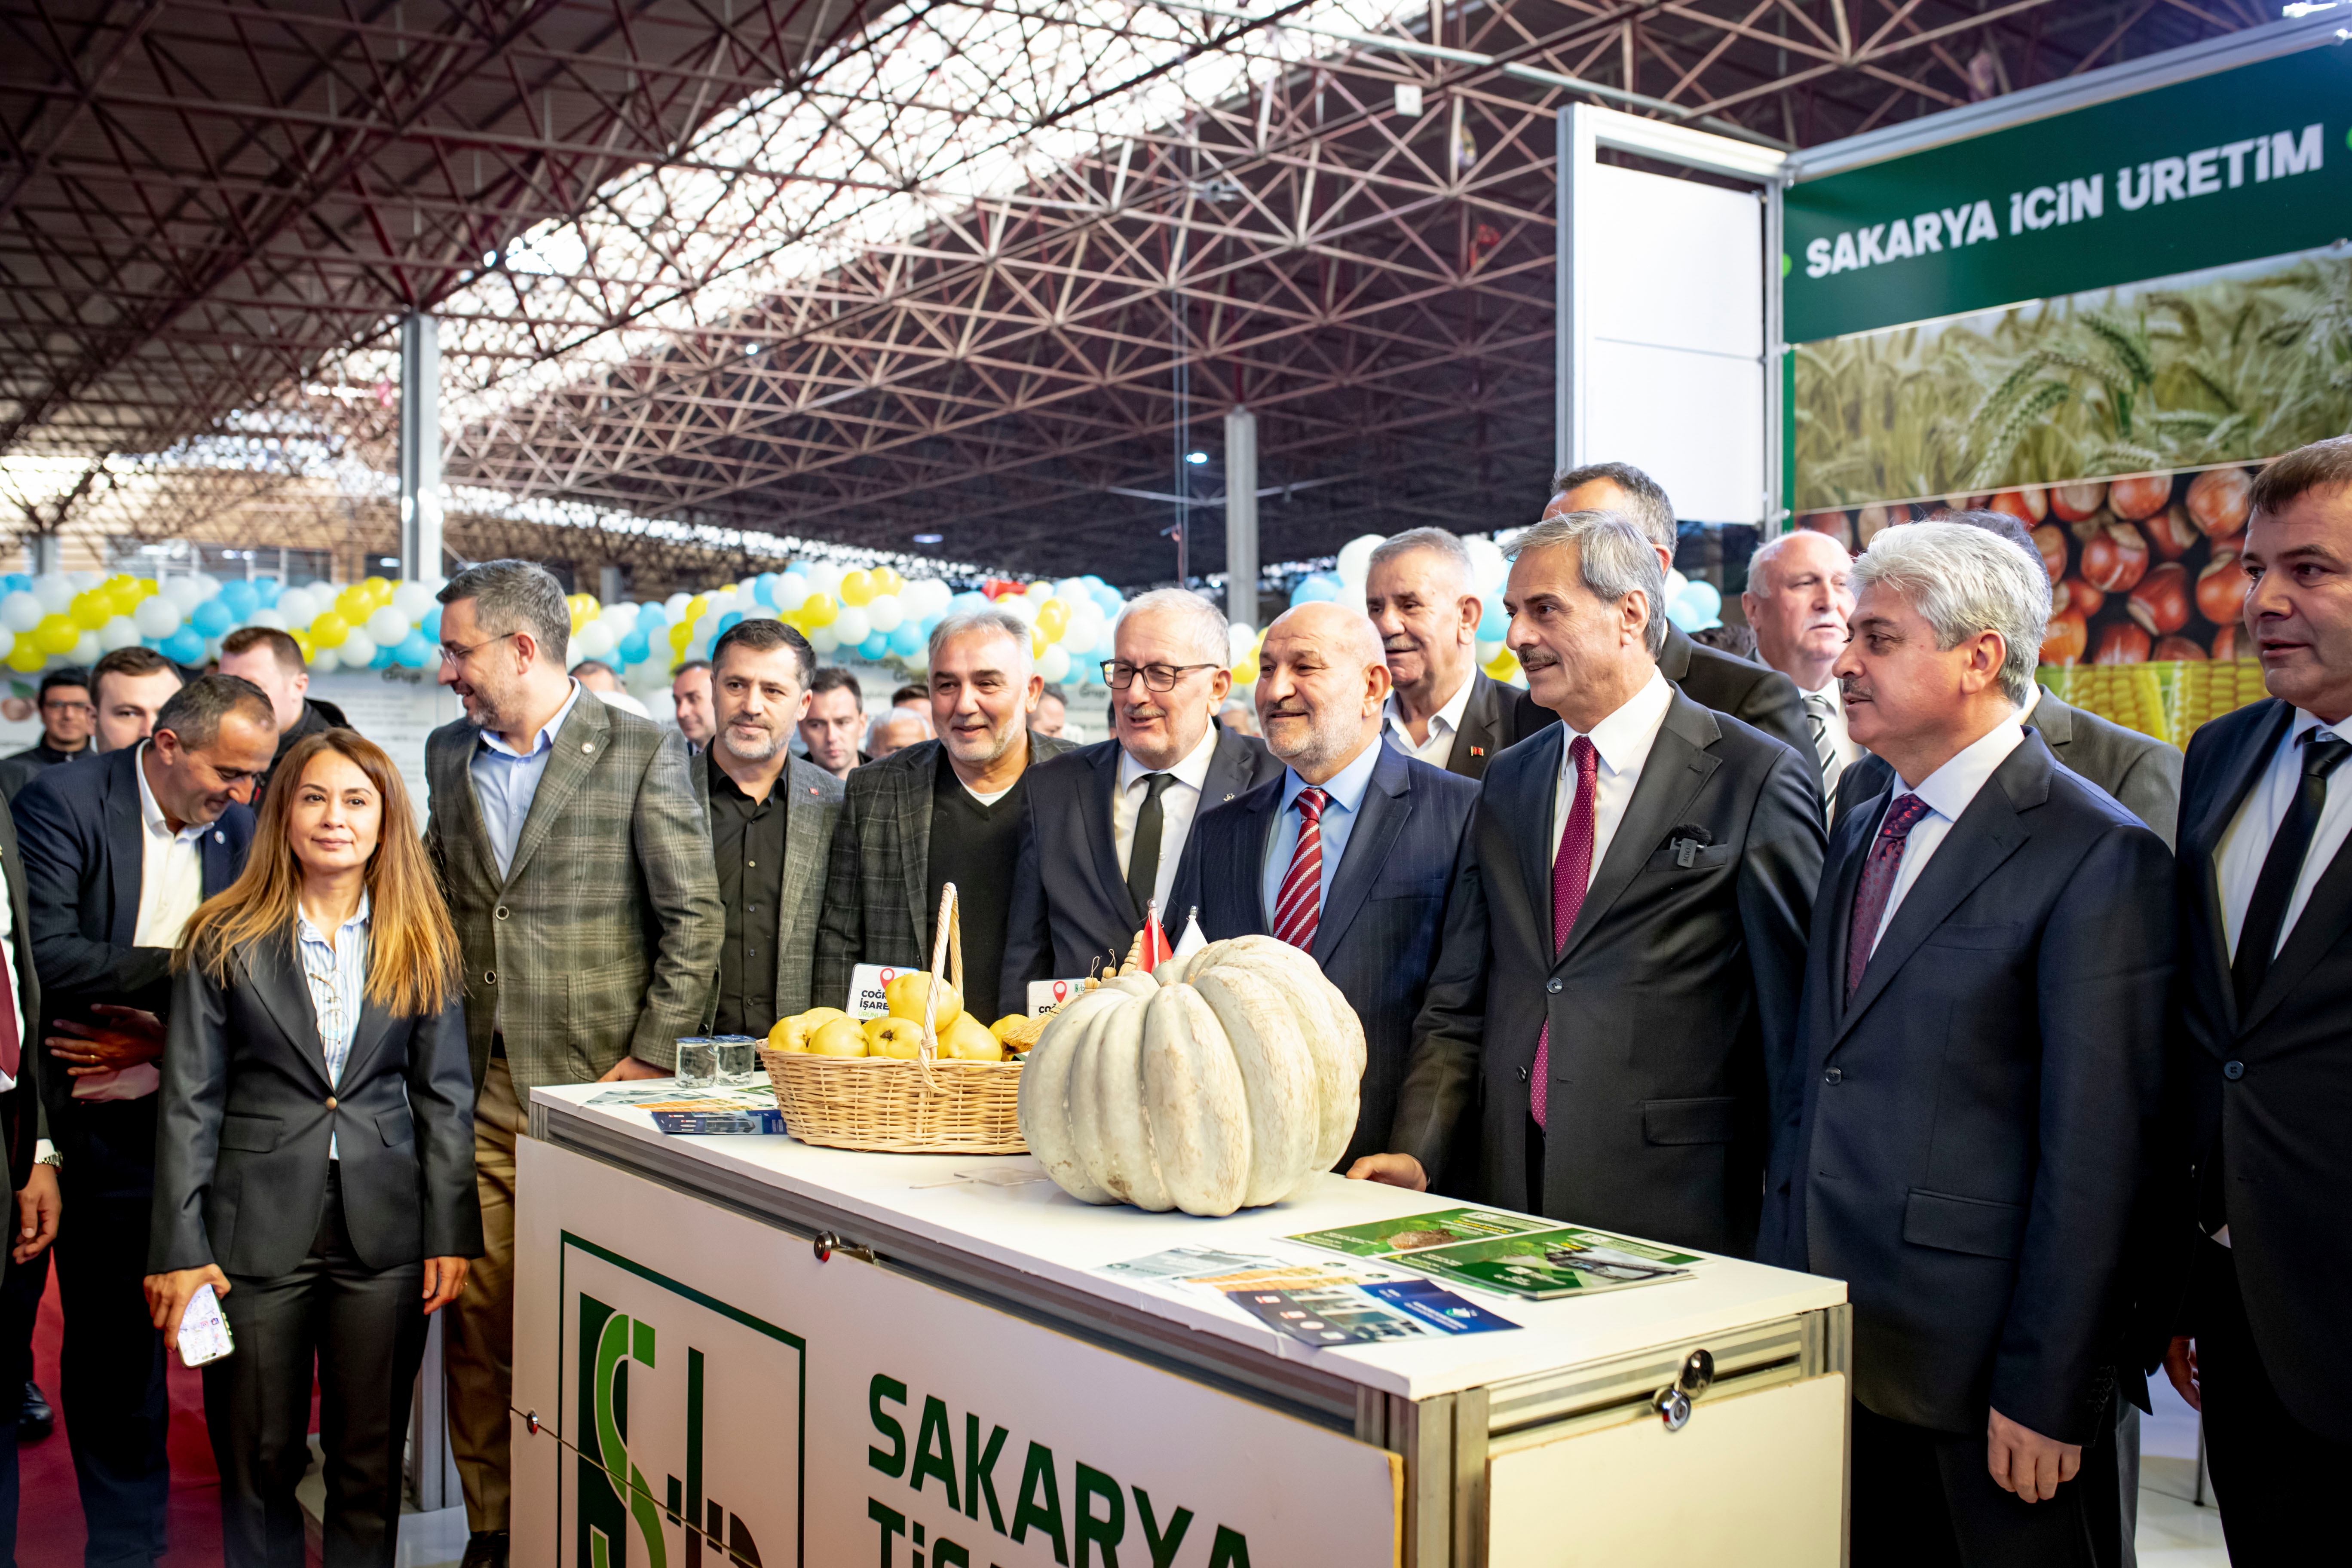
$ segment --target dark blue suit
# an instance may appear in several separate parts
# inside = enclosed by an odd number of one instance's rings
[[[1363,1154],[1386,1151],[1408,1056],[1454,885],[1454,868],[1480,792],[1475,781],[1423,763],[1383,743],[1317,929],[1312,955],[1357,1014],[1364,1028],[1368,1053],[1357,1131],[1336,1169],[1343,1171]],[[1271,932],[1264,906],[1263,874],[1287,776],[1287,771],[1197,820],[1192,836],[1200,867],[1202,925],[1210,941]]]
[[[50,1060],[39,1076],[52,1136],[64,1160],[60,1173],[66,1214],[56,1251],[67,1330],[61,1359],[67,1418],[89,1542],[86,1563],[144,1566],[163,1551],[169,1476],[165,1447],[168,1415],[162,1334],[149,1321],[143,1297],[157,1121],[157,1096],[125,1101],[75,1101],[70,1077]],[[25,784],[12,803],[30,910],[30,946],[41,980],[46,1018],[89,1019],[94,1003],[145,1007],[168,1019],[171,951],[134,946],[142,873],[142,824],[135,746],[49,768]],[[233,804],[199,841],[205,896],[226,889],[243,868],[255,825],[249,808]],[[40,1048],[37,1029],[26,1050]]]
[[[1014,879],[1010,897],[1000,1004],[1008,1011],[1024,1011],[1030,981],[1085,975],[1094,961],[1122,962],[1143,919],[1129,892],[1114,838],[1112,809],[1123,751],[1114,738],[1034,763],[1024,776],[1025,804]],[[1283,768],[1256,739],[1219,728],[1193,825],[1192,840],[1207,814],[1270,778],[1279,779]],[[1162,842],[1161,855],[1177,855],[1177,868],[1160,920],[1171,941],[1181,940],[1188,911],[1202,901],[1200,863],[1192,843]]]

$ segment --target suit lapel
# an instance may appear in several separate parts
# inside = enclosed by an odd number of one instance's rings
[[[901,873],[914,946],[925,966],[929,963],[929,852],[932,816],[932,794],[936,788],[942,742],[929,742],[928,764],[911,765],[899,771],[895,811],[901,850]]]
[[[2240,1030],[2216,859],[2221,839],[2267,766],[2277,745],[2292,725],[2294,710],[2287,702],[2268,699],[2273,710],[2257,727],[2252,741],[2229,757],[2204,814],[2181,836],[2178,857],[2191,879],[2190,895],[2200,917],[2205,939],[2195,943],[2200,952],[2182,959],[2183,964],[2196,966],[2191,981],[2206,989],[2220,1016],[2230,1019],[2233,1035]],[[2288,952],[2284,947],[2272,963],[2263,991],[2279,973]],[[2304,914],[2306,920],[2318,903],[2319,887],[2315,887],[2314,897]]]
[[[783,893],[779,904],[774,967],[781,994],[786,955],[795,953],[803,939],[803,916],[814,917],[820,905],[826,869],[824,847],[830,837],[820,829],[824,807],[818,778],[822,776],[814,765],[794,757],[776,786],[785,795],[785,847],[782,869]]]
[[[134,944],[143,870],[144,827],[137,772],[141,749],[133,746],[127,753],[127,763],[113,769],[104,816],[112,899],[112,942],[126,948]]]
[[[1955,823],[1899,905],[1868,961],[1860,986],[1840,1017],[1835,1037],[1841,1040],[1925,941],[1979,884],[2026,843],[2030,836],[2018,819],[2011,795],[2027,793],[2037,767],[2044,773],[2053,764],[2038,738],[2030,737],[1993,773]],[[1837,978],[1842,992],[1844,946],[1841,945]],[[1848,890],[1845,921],[1850,921],[1852,893]],[[1874,816],[1867,826],[1874,837],[1877,824]],[[1857,868],[1866,854],[1853,858]]]
[[[290,935],[254,943],[247,950],[257,995],[294,1050],[327,1089],[335,1087],[326,1074],[323,1046],[294,937]]]
[[[1412,811],[1412,792],[1404,757],[1382,741],[1374,741],[1378,750],[1371,777],[1360,804],[1360,817],[1353,826],[1328,898],[1319,918],[1312,950],[1318,963],[1327,963],[1360,912]]]
[[[201,891],[208,899],[226,889],[236,879],[236,868],[225,827],[216,822],[205,829],[198,841],[201,867]]]
[[[1524,799],[1499,813],[1503,819],[1524,825],[1515,835],[1524,889],[1535,923],[1556,951],[1559,942],[1551,931],[1551,868],[1559,840],[1553,827],[1554,802],[1567,731],[1564,725],[1553,724],[1538,732],[1527,748]]]
[[[1676,690],[1601,864],[1589,888],[1565,949],[1558,952],[1553,967],[1565,961],[1621,896],[1720,763],[1706,749],[1721,732],[1707,711]]]
[[[1187,919],[1189,910],[1201,906],[1202,872],[1196,847],[1200,841],[1199,826],[1202,817],[1256,786],[1248,774],[1253,767],[1255,748],[1244,737],[1220,730],[1194,815],[1171,886],[1171,910],[1162,910],[1163,924],[1171,917],[1180,921]],[[1171,929],[1171,936],[1180,941],[1181,932]]]
[[[1481,671],[1472,671],[1472,692],[1464,710],[1461,728],[1457,731],[1446,771],[1466,777],[1481,778],[1493,755],[1507,742],[1503,736],[1504,688]]]
[[[1101,887],[1114,907],[1128,910],[1130,923],[1139,925],[1142,914],[1135,909],[1117,857],[1114,825],[1117,785],[1120,771],[1121,749],[1115,740],[1105,743],[1097,753],[1089,758],[1081,813],[1081,830],[1087,854]]]
[[[506,884],[513,884],[578,792],[609,742],[610,726],[603,700],[583,690],[552,743],[551,751],[509,862]]]
[[[2053,753],[2063,764],[2072,739],[2074,710],[2044,686],[2032,713],[2025,722],[2026,727],[2041,733]]]

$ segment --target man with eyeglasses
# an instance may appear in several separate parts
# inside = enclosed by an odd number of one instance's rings
[[[60,1232],[56,1265],[65,1321],[61,1396],[89,1537],[89,1563],[145,1563],[163,1554],[169,1479],[163,1339],[150,1319],[144,1291],[159,1083],[173,953],[189,917],[241,873],[253,832],[250,793],[274,757],[278,726],[269,696],[244,679],[216,674],[187,684],[162,704],[147,740],[34,778],[13,801],[34,963],[42,985],[47,1055],[38,1076],[66,1208],[74,1217]],[[0,1015],[0,1060],[23,1050]]]
[[[43,727],[42,738],[27,750],[0,761],[0,795],[9,799],[42,770],[89,754],[95,716],[85,673],[78,668],[65,667],[46,673],[38,689],[37,706]]]
[[[530,1089],[539,1085],[667,1076],[678,1037],[699,1034],[726,930],[708,830],[688,773],[686,742],[675,731],[588,697],[565,670],[571,616],[558,581],[534,563],[502,559],[466,568],[441,589],[442,682],[461,700],[465,716],[427,737],[428,850],[456,926],[465,967],[467,1023],[478,1090],[476,1167],[486,1246],[445,1326],[451,1437],[469,1518],[465,1568],[491,1568],[507,1563],[516,1153]]]
[[[1154,901],[1171,940],[1180,939],[1188,910],[1201,902],[1199,865],[1189,846],[1195,816],[1282,774],[1282,765],[1259,740],[1224,730],[1213,718],[1231,689],[1227,620],[1214,605],[1185,589],[1162,589],[1128,604],[1115,629],[1114,656],[1102,666],[1112,697],[1114,735],[1034,771],[1012,895],[1002,994],[1008,1009],[1022,1008],[1030,981],[1084,976],[1097,961],[1121,961]]]

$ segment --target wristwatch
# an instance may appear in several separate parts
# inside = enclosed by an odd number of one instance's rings
[[[56,1168],[61,1168],[63,1162],[61,1153],[49,1140],[43,1139],[37,1142],[35,1163],[47,1165]]]

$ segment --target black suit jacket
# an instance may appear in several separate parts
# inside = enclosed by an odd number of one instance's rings
[[[1669,624],[1657,664],[1662,673],[1699,706],[1730,716],[1796,750],[1803,759],[1816,758],[1801,694],[1789,677],[1762,664],[1698,644]],[[1521,739],[1559,721],[1557,714],[1538,706],[1525,691],[1518,693],[1516,718],[1517,736]],[[1819,798],[1818,767],[1814,792]]]
[[[1454,870],[1480,792],[1475,784],[1382,745],[1317,929],[1311,954],[1360,1019],[1368,1049],[1356,1134],[1336,1169],[1343,1171],[1361,1155],[1388,1149],[1416,1018],[1423,1004],[1455,884]],[[1287,770],[1239,798],[1203,816],[1192,832],[1201,858],[1202,932],[1211,941],[1270,932],[1262,889],[1267,846],[1277,822]]]
[[[1094,960],[1123,960],[1144,917],[1134,906],[1117,853],[1112,812],[1122,752],[1116,738],[1079,748],[1034,765],[1027,772],[1019,858],[1011,896],[1001,995],[1003,1006],[1021,1011],[1029,981],[1085,975]],[[1177,868],[1161,921],[1171,941],[1181,939],[1188,911],[1202,902],[1200,860],[1195,849],[1201,819],[1211,812],[1284,771],[1260,740],[1219,728],[1189,840],[1179,847],[1162,841],[1161,857],[1178,848]]]
[[[2221,842],[2294,718],[2292,707],[2273,698],[2212,720],[2196,731],[2187,754],[2177,890],[2179,971],[2172,1061],[2186,1106],[2189,1179],[2174,1190],[2176,1258],[2186,1258],[2197,1183],[2220,1160],[2236,1276],[2253,1337],[2273,1376],[2280,1399],[2298,1422],[2334,1443],[2352,1443],[2352,1373],[2340,1354],[2352,1289],[2352,843],[2328,863],[2244,1013],[2236,1005],[2215,859]],[[2346,788],[2347,773],[2337,772],[2330,788]]]
[[[1549,722],[1557,722],[1557,716],[1528,702],[1522,707],[1524,693],[1474,668],[1471,691],[1444,772],[1475,781],[1481,779],[1494,756]]]
[[[2169,744],[2063,702],[2045,687],[2025,726],[2041,733],[2056,761],[2090,782],[2132,812],[2170,847],[2175,844],[2183,763],[2180,752]],[[1842,820],[1855,804],[1885,794],[1894,775],[1885,761],[1866,753],[1840,773],[1834,791],[1832,821]]]
[[[1856,886],[1886,797],[1860,804],[1835,830],[1806,969],[1801,1113],[1777,1139],[1759,1258],[1847,1280],[1854,1311],[1854,1397],[1881,1416],[1938,1431],[1981,1435],[1990,1405],[2048,1437],[2086,1443],[2103,1415],[2101,1370],[2123,1363],[2136,1264],[2129,1253],[2161,1093],[2163,1017],[2172,967],[2169,854],[2152,832],[2102,792],[2055,763],[2040,736],[2028,732],[1955,823],[1889,921],[1850,1005],[1843,1001],[1845,958]]]
[[[169,1018],[171,949],[134,946],[142,870],[142,822],[136,767],[143,747],[131,747],[47,769],[28,783],[11,803],[30,906],[28,927],[48,1018],[90,1019],[92,1004],[108,1003],[145,1008]],[[243,869],[255,826],[250,808],[232,804],[200,838],[204,894],[208,898],[225,889]],[[68,1110],[73,1081],[66,1073],[44,1069],[39,1078],[54,1135],[70,1165],[78,1140]]]
[[[41,994],[30,943],[30,919],[26,879],[10,813],[0,811],[0,866],[7,883],[13,926],[12,952],[23,1030],[16,1088],[0,1096],[0,1159],[5,1159],[8,1193],[20,1192],[29,1179],[37,1142],[50,1135],[40,1094],[43,1050],[38,1031],[41,1016]],[[0,1279],[5,1279],[10,1265],[5,1246],[0,1246]]]
[[[1566,731],[1556,726],[1494,760],[1456,865],[1456,888],[1400,1100],[1391,1148],[1413,1154],[1433,1177],[1445,1169],[1457,1120],[1475,1107],[1482,1135],[1479,1200],[1515,1209],[1525,1204],[1528,1079],[1543,1026],[1552,1026],[1542,1208],[1546,1214],[1714,1251],[1744,1254],[1752,1247],[1765,1163],[1769,1101],[1787,1100],[1807,925],[1823,855],[1823,832],[1812,770],[1787,747],[1676,692],[1563,952],[1556,958],[1551,926],[1551,816]],[[1688,825],[1707,837],[1685,868],[1670,844]]]
[[[176,977],[163,1068],[148,1268],[155,1273],[216,1264],[229,1275],[268,1279],[291,1272],[310,1250],[334,1140],[345,1222],[353,1249],[367,1266],[379,1270],[430,1257],[478,1257],[484,1248],[474,1168],[474,1086],[461,994],[430,1016],[394,1016],[372,1001],[363,1005],[341,1075],[331,1082],[311,998],[290,933],[242,949],[226,986],[193,963]]]

